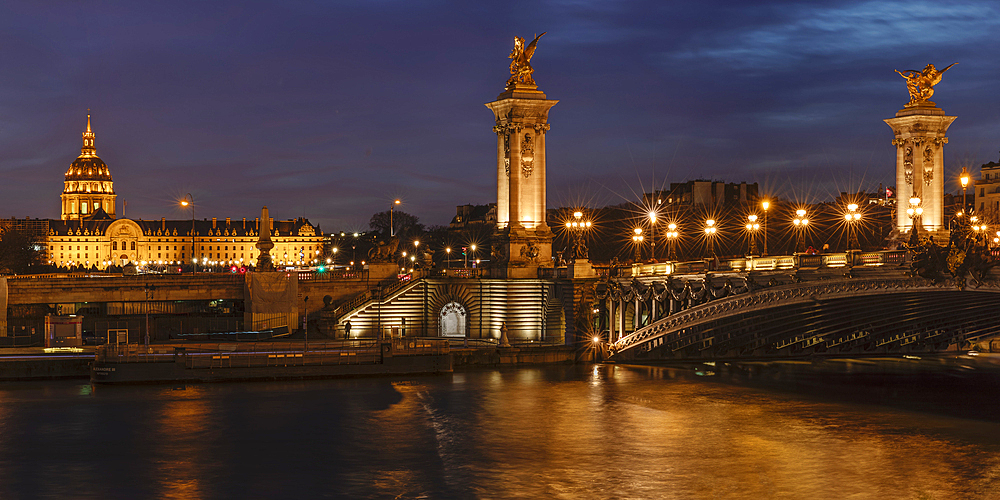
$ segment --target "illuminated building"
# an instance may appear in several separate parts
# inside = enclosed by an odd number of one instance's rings
[[[90,115],[88,113],[86,130],[83,134],[83,144],[80,155],[71,165],[65,175],[64,189],[61,198],[61,220],[78,220],[104,211],[113,219],[115,215],[115,196],[112,178],[108,167],[97,155],[94,142],[95,136],[91,129]]]
[[[251,265],[256,262],[258,251],[254,246],[258,238],[260,220],[209,219],[151,220],[116,218],[114,188],[109,168],[97,155],[89,115],[81,153],[66,172],[62,201],[61,220],[47,220],[44,229],[46,254],[43,260],[57,266],[78,266],[104,268],[128,264],[164,266],[191,264],[197,258],[199,266]],[[276,265],[311,265],[321,256],[323,247],[323,232],[304,218],[272,222],[274,247],[270,253]],[[4,220],[3,226],[41,228],[40,219]]]

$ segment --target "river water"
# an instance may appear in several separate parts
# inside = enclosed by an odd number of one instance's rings
[[[587,365],[460,372],[441,376],[174,386],[93,387],[80,381],[0,384],[0,498],[476,498],[835,499],[1000,499],[1000,423],[777,391],[709,380],[682,370]]]

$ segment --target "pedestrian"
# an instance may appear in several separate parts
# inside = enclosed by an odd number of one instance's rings
[[[351,326],[351,322],[349,321],[350,320],[346,321],[344,325],[345,333],[345,339],[350,339]]]

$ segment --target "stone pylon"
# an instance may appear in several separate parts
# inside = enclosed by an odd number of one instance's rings
[[[549,100],[535,85],[515,84],[498,96],[497,100],[486,104],[495,114],[494,131],[497,135],[497,204],[498,234],[494,244],[494,262],[507,278],[538,278],[538,267],[553,267],[551,250],[553,233],[546,223],[546,137],[549,126],[547,122],[548,110],[559,101]]]
[[[945,180],[943,147],[949,142],[945,134],[956,116],[945,116],[945,112],[928,100],[915,105],[906,107],[896,113],[896,117],[884,120],[892,129],[894,133],[892,144],[897,147],[896,178],[896,197],[897,201],[896,230],[901,233],[910,233],[913,223],[921,224],[919,229],[932,235],[939,244],[947,243],[947,225],[944,219],[944,184]],[[914,197],[920,198],[923,211],[920,218],[911,220],[907,213],[909,200]]]

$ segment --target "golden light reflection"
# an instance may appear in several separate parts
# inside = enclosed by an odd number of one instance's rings
[[[162,430],[163,435],[155,440],[158,444],[152,452],[162,455],[156,462],[162,467],[151,475],[157,478],[160,489],[156,497],[167,499],[187,499],[205,497],[201,476],[206,473],[210,464],[206,462],[209,429],[208,424],[210,410],[202,394],[203,389],[199,387],[187,387],[181,395],[181,399],[166,401],[159,416],[157,428]]]

